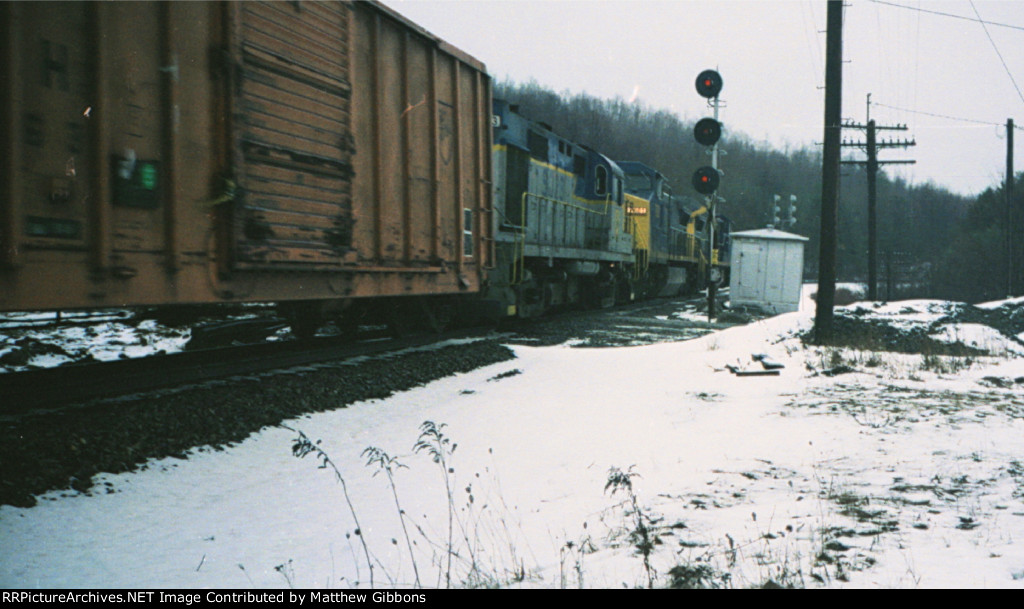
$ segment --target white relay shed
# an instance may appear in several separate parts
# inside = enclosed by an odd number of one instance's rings
[[[732,242],[730,264],[730,306],[751,305],[776,313],[795,311],[799,309],[803,271],[805,237],[770,228],[732,233],[731,238]]]

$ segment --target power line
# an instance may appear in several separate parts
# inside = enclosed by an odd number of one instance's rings
[[[1020,26],[996,22],[982,20],[979,15],[977,18],[938,11],[904,5],[892,2],[888,2],[884,0],[869,0],[875,3],[905,9],[959,19],[971,21],[976,21],[983,24],[1009,28],[1024,31],[1024,26]]]
[[[820,46],[820,42],[814,34],[817,30],[813,8],[808,6],[810,13],[810,28],[807,23],[808,19],[804,10],[804,3],[800,3],[801,18],[804,28],[805,39],[807,43],[811,60],[812,68],[814,72],[815,83],[823,83],[823,79],[821,75],[819,67],[823,63],[823,55]],[[819,89],[823,87],[819,86]]]
[[[915,48],[914,59],[913,101],[911,105],[914,109],[918,107],[919,78],[920,58],[921,26],[921,14],[917,12],[916,17]]]
[[[1024,103],[1024,93],[1022,93],[1007,65],[1002,55],[991,36],[986,25],[985,21],[981,20],[980,16],[974,4],[973,0],[971,0],[970,4],[983,28],[986,34],[998,56],[1013,85],[1022,101]]]
[[[988,121],[984,121],[966,118],[914,110],[888,105],[877,102],[872,102],[872,105],[915,114],[919,114],[928,116],[956,121],[996,126],[1002,126],[1006,123]],[[1016,129],[1024,130],[1021,126],[1015,125]]]

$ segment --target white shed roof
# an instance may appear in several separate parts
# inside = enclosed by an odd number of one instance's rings
[[[799,241],[809,241],[807,237],[802,236],[771,228],[761,229],[737,232],[732,232],[729,236],[733,239],[751,239],[774,240]]]

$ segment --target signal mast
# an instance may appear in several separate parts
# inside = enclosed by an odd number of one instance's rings
[[[709,219],[707,224],[709,253],[707,276],[708,296],[708,318],[709,322],[715,317],[715,301],[718,284],[723,280],[721,270],[717,265],[715,243],[716,204],[720,199],[716,192],[719,186],[721,173],[718,168],[718,159],[719,151],[718,144],[722,131],[722,126],[718,119],[720,104],[719,94],[723,85],[722,77],[716,70],[708,69],[700,73],[695,81],[698,94],[709,100],[707,104],[713,108],[713,117],[700,119],[694,127],[694,136],[698,143],[708,147],[712,165],[698,168],[693,174],[692,185],[698,193],[705,195]]]

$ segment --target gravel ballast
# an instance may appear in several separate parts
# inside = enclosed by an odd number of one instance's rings
[[[492,339],[433,350],[407,353],[387,359],[377,359],[349,366],[278,375],[258,380],[231,380],[161,395],[149,395],[118,402],[105,402],[5,421],[0,427],[0,504],[27,507],[35,505],[41,493],[64,489],[82,492],[105,492],[94,486],[92,477],[99,472],[117,473],[135,470],[148,460],[169,457],[187,458],[188,450],[206,446],[218,449],[241,441],[263,428],[308,413],[338,409],[359,401],[379,399],[441,378],[514,358],[512,351]]]

